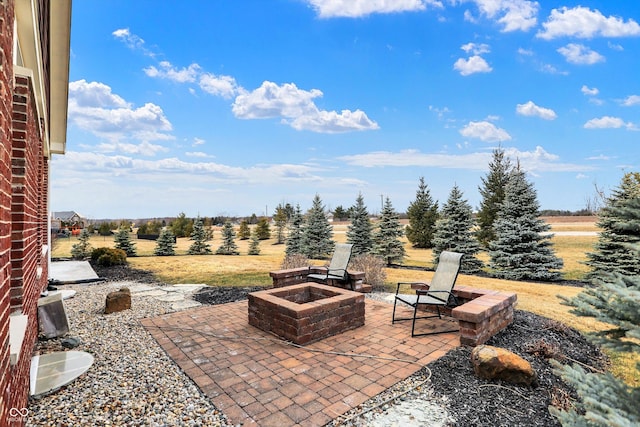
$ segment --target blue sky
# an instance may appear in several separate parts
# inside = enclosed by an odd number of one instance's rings
[[[371,213],[380,211],[381,194],[389,197],[397,211],[404,211],[415,196],[420,176],[424,176],[434,199],[443,204],[456,183],[474,208],[480,204],[479,188],[494,149],[500,145],[514,161],[518,159],[538,193],[541,208],[579,210],[595,195],[595,185],[608,191],[617,185],[624,172],[640,170],[640,5],[635,1],[421,0],[264,0],[210,1],[82,0],[73,3],[67,153],[52,160],[51,210],[75,210],[90,218],[128,218],[174,216],[183,211],[189,216],[271,214],[279,202],[309,208],[316,192],[328,208],[352,206],[360,191]]]

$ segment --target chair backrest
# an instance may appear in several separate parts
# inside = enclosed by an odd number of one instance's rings
[[[463,254],[454,252],[442,251],[439,257],[439,262],[429,287],[429,291],[442,291],[451,292],[455,283],[460,267],[461,261]]]
[[[336,244],[332,258],[329,267],[329,271],[342,271],[345,278],[347,274],[346,271],[349,263],[352,252],[353,244]]]

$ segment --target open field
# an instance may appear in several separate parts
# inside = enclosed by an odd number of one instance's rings
[[[278,269],[284,257],[284,245],[275,245],[274,238],[260,242],[260,256],[247,256],[249,241],[237,241],[241,256],[210,255],[206,256],[190,256],[185,253],[192,242],[187,238],[178,239],[176,251],[179,256],[169,257],[158,257],[152,256],[155,245],[154,241],[139,240],[134,238],[139,257],[128,258],[132,267],[151,271],[162,281],[169,283],[201,283],[213,286],[244,286],[257,285],[268,286],[272,282],[267,272]],[[601,330],[608,326],[590,318],[578,317],[569,312],[569,307],[562,305],[559,295],[570,298],[578,294],[581,288],[547,284],[538,284],[461,275],[457,281],[462,284],[480,288],[516,292],[518,296],[518,308],[554,319],[584,332]],[[556,254],[564,260],[563,277],[568,280],[581,280],[588,269],[582,262],[597,240],[597,235],[554,235],[553,241]],[[548,217],[548,221],[555,233],[568,232],[597,232],[594,217]],[[635,368],[635,362],[640,360],[640,355],[610,354],[613,361],[612,372],[632,385],[640,386],[640,374]],[[387,269],[387,285],[391,291],[398,281],[429,281],[433,273],[425,270]],[[433,268],[431,250],[413,249],[405,238],[407,252],[406,265]],[[69,257],[72,244],[77,243],[77,237],[58,239],[53,251],[53,257]],[[334,223],[334,239],[338,242],[345,242],[348,223]],[[113,238],[95,236],[90,240],[93,247],[113,247]],[[210,242],[213,252],[221,243],[221,232],[218,227],[214,231],[214,239]],[[479,257],[487,262],[489,256],[485,253]]]

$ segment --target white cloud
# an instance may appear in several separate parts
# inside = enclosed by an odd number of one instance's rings
[[[460,134],[466,137],[476,138],[486,142],[498,142],[511,140],[511,136],[503,129],[497,127],[493,124],[487,121],[475,122],[471,121],[465,127],[460,130]]]
[[[640,96],[638,95],[630,95],[622,101],[622,105],[625,106],[631,106],[640,105]]]
[[[486,61],[482,57],[475,55],[467,59],[459,58],[454,64],[454,69],[460,72],[461,75],[466,76],[476,73],[487,73],[492,71],[492,69]]]
[[[604,116],[600,118],[595,118],[588,121],[584,124],[584,128],[589,129],[596,129],[617,128],[621,128],[625,127],[631,129],[634,127],[632,123],[625,123],[621,118],[608,116]]]
[[[321,91],[316,89],[309,91],[299,89],[293,82],[280,85],[266,80],[258,89],[238,95],[231,109],[236,117],[244,119],[253,119],[282,117],[284,122],[299,130],[310,130],[316,132],[331,133],[344,132],[356,130],[371,130],[380,128],[375,122],[369,119],[365,113],[359,110],[354,111],[344,110],[340,113],[333,111],[323,111],[318,109],[313,100],[323,95]]]
[[[479,55],[483,54],[488,53],[490,52],[490,48],[489,45],[485,44],[478,44],[471,42],[461,46],[461,49],[467,53],[471,53],[474,55]]]
[[[531,101],[526,102],[528,103],[522,104],[517,104],[516,109],[517,114],[525,116],[532,116],[539,117],[546,120],[553,120],[557,118],[557,114],[551,109],[546,108],[538,106]]]
[[[526,31],[533,27],[537,24],[537,15],[539,6],[536,1],[522,0],[462,0],[465,1],[470,1],[476,4],[481,14],[490,19],[494,19],[503,26],[502,32],[509,32],[519,30]],[[478,21],[466,10],[464,15],[466,20],[473,22]]]
[[[205,73],[200,76],[199,85],[204,91],[215,96],[219,96],[224,98],[229,99],[238,94],[244,92],[243,88],[239,86],[234,78],[230,76],[222,75],[218,76],[211,73]]]
[[[205,158],[214,157],[204,152],[185,152],[185,155],[189,157]]]
[[[531,50],[526,49],[522,48],[518,48],[517,53],[523,56],[533,56],[534,54],[535,53]]]
[[[172,131],[172,126],[160,107],[152,103],[148,103],[141,107],[135,108],[119,96],[112,93],[110,87],[102,83],[80,80],[69,83],[69,119],[71,123],[84,130],[114,142],[130,138],[141,141],[168,140],[174,137],[166,132]]]
[[[581,91],[584,95],[589,96],[594,96],[598,95],[599,91],[597,88],[590,88],[585,85],[583,85],[581,89]]]
[[[321,18],[348,17],[352,18],[365,16],[378,13],[379,14],[393,13],[425,10],[429,7],[438,8],[443,8],[442,2],[437,0],[307,0]]]
[[[193,141],[192,146],[196,147],[197,146],[204,145],[206,141],[205,140],[201,138],[195,137]]]
[[[160,78],[171,80],[179,83],[194,82],[201,69],[199,65],[194,63],[185,68],[184,67],[180,69],[176,68],[168,61],[163,61],[159,63],[159,69],[154,66],[149,66],[143,70],[149,77]]]
[[[150,143],[144,140],[141,144],[136,144],[120,142],[106,143],[101,143],[94,147],[95,151],[106,153],[123,153],[133,155],[154,156],[160,152],[166,152],[169,150],[165,147],[160,145]]]
[[[144,54],[148,56],[154,57],[156,55],[146,48],[144,40],[138,36],[134,34],[132,34],[128,28],[121,28],[123,29],[118,29],[112,32],[112,35],[117,39],[123,42],[129,49],[140,51]]]
[[[581,44],[570,43],[556,50],[564,56],[568,63],[584,65],[591,65],[596,63],[605,61],[605,57]]]
[[[557,9],[553,9],[547,21],[542,24],[544,30],[537,32],[537,37],[548,40],[566,36],[589,39],[597,36],[608,37],[619,37],[636,36],[640,35],[640,25],[632,19],[625,21],[621,18],[612,16],[606,17],[598,10],[592,10],[587,7],[578,6],[571,9],[564,7]]]

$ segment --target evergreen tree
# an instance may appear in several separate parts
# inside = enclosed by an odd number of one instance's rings
[[[537,280],[559,280],[561,276],[559,271],[563,265],[562,260],[556,257],[552,248],[551,235],[542,233],[549,231],[550,226],[539,217],[539,206],[535,189],[526,179],[525,174],[518,165],[510,173],[508,182],[505,188],[505,197],[494,225],[496,237],[490,244],[490,266],[495,277],[516,280],[526,279]]]
[[[253,232],[251,235],[249,247],[248,251],[248,255],[258,255],[260,254],[259,239],[256,232]]]
[[[111,224],[107,222],[102,222],[104,223],[101,223],[98,229],[98,234],[101,236],[109,236],[113,233],[111,233],[112,227],[111,229]]]
[[[474,224],[472,209],[468,202],[462,198],[464,196],[456,184],[454,185],[447,201],[444,205],[441,212],[440,217],[436,222],[433,243],[434,264],[437,265],[441,251],[445,250],[465,254],[463,255],[460,272],[468,274],[477,273],[483,266],[483,262],[476,257],[480,249],[480,245],[472,231]]]
[[[270,228],[268,219],[263,217],[261,218],[260,218],[255,228],[255,231],[258,236],[259,240],[266,240],[270,238],[271,236]]]
[[[281,244],[285,243],[285,231],[287,223],[287,214],[285,208],[280,204],[276,209],[275,215],[273,217],[275,225],[276,231],[276,244]]]
[[[250,238],[251,236],[251,231],[249,226],[247,220],[242,220],[240,223],[238,233],[238,237],[242,240],[246,240]]]
[[[216,254],[225,255],[239,255],[238,247],[235,242],[236,234],[230,221],[227,220],[224,224],[222,230],[222,238],[223,240],[221,246],[217,249]]]
[[[437,202],[434,203],[427,185],[424,180],[424,177],[420,177],[419,186],[416,195],[415,201],[411,202],[407,210],[407,215],[409,219],[409,224],[405,230],[407,238],[414,248],[431,248],[433,244],[432,242],[435,223],[438,217],[438,206]]]
[[[616,352],[626,352],[638,354],[640,350],[640,273],[628,274],[597,269],[593,281],[596,287],[588,287],[571,300],[564,299],[566,303],[574,307],[571,312],[579,316],[592,317],[606,324],[611,325],[610,329],[587,335],[595,343]],[[588,373],[578,365],[561,366],[557,361],[554,365],[565,381],[574,387],[581,399],[575,408],[566,412],[550,407],[551,413],[559,419],[563,426],[640,426],[640,387],[631,387],[609,373],[604,374]],[[633,229],[640,230],[640,194],[634,197],[617,199],[614,207],[610,205],[606,208],[615,212],[616,224],[609,227],[611,232]],[[636,241],[622,244],[626,251],[636,259],[640,259],[640,242]],[[636,363],[636,369],[640,370],[640,363]]]
[[[640,242],[640,226],[620,227],[620,222],[627,214],[626,210],[621,208],[625,207],[629,200],[640,198],[640,172],[633,172],[624,175],[619,186],[613,192],[611,196],[607,198],[605,206],[599,211],[597,225],[603,230],[599,233],[598,240],[594,247],[595,251],[587,254],[586,264],[592,268],[587,277],[591,279],[598,277],[601,272],[616,272],[626,275],[635,276],[640,275],[640,258],[626,249],[626,245]]]
[[[167,228],[163,228],[160,232],[159,236],[156,242],[156,246],[154,250],[154,255],[159,256],[171,256],[175,255],[175,245],[176,247],[175,237],[172,231]]]
[[[489,171],[486,177],[482,178],[482,187],[479,187],[479,191],[482,198],[481,204],[477,216],[478,231],[476,235],[478,239],[483,246],[488,247],[489,243],[496,239],[495,235],[494,224],[497,218],[498,212],[505,196],[505,188],[509,177],[509,173],[512,168],[510,159],[506,157],[503,149],[499,147],[493,151],[493,158],[489,166]]]
[[[296,207],[291,217],[286,244],[285,253],[287,256],[295,254],[302,254],[302,238],[303,234],[302,229],[304,221],[301,211],[300,206],[296,204]]]
[[[327,258],[333,251],[336,242],[332,240],[333,233],[332,228],[325,213],[325,209],[320,196],[316,194],[313,201],[312,207],[308,212],[306,221],[302,229],[302,235],[301,246],[302,254],[312,259],[320,259]]]
[[[404,245],[400,239],[404,233],[403,228],[399,220],[399,216],[395,211],[389,198],[387,197],[378,223],[378,227],[373,237],[374,241],[373,254],[383,257],[388,266],[394,262],[401,263],[406,255]]]
[[[191,235],[193,231],[193,222],[191,219],[187,218],[184,212],[181,212],[176,219],[171,222],[169,226],[174,235],[179,238],[182,237],[186,237]]]
[[[190,255],[207,255],[212,253],[211,247],[207,242],[211,240],[210,236],[205,229],[202,219],[198,216],[193,224],[193,230],[189,239],[194,242],[190,246],[187,253]]]
[[[128,257],[136,256],[136,251],[135,244],[131,240],[130,233],[128,228],[120,228],[118,232],[114,235],[115,248],[120,249],[124,251]]]
[[[83,228],[78,238],[78,243],[74,244],[71,249],[71,254],[74,259],[82,259],[86,258],[90,256],[93,249],[89,241],[91,236],[87,228]]]
[[[355,206],[351,209],[352,213],[350,219],[351,221],[347,229],[346,236],[347,243],[353,244],[352,251],[353,255],[366,254],[370,253],[373,249],[373,226],[370,220],[368,211],[367,211],[362,194],[360,193],[357,198]]]
[[[347,218],[349,218],[349,215],[347,211],[340,205],[335,208],[333,213],[334,219],[334,220],[339,221],[341,221]]]

